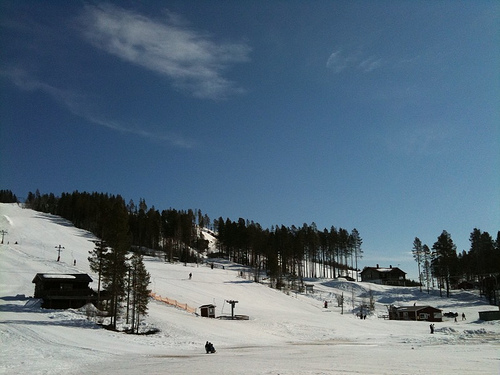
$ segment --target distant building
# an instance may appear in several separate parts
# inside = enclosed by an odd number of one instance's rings
[[[306,295],[308,293],[314,293],[314,284],[304,284],[305,288]]]
[[[392,267],[386,268],[380,267],[379,267],[378,263],[376,267],[366,267],[360,272],[361,277],[361,281],[368,282],[385,285],[405,285],[406,277],[406,273],[397,267]]]
[[[500,310],[496,311],[483,311],[479,312],[479,319],[485,321],[500,320]]]
[[[32,282],[35,284],[35,290],[34,297],[43,299],[42,307],[52,309],[79,308],[90,302],[97,302],[97,297],[93,290],[89,287],[89,283],[93,281],[90,276],[86,274],[66,274],[44,273],[37,273]]]
[[[208,305],[203,305],[199,307],[200,311],[200,314],[202,317],[215,318],[215,308],[216,306],[212,304],[206,304]]]
[[[403,306],[399,307],[393,306],[388,307],[389,313],[389,320],[410,320],[419,321],[442,322],[442,310],[429,306]]]

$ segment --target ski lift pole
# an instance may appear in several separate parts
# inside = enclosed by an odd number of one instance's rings
[[[54,247],[59,250],[56,251],[58,251],[58,255],[57,262],[61,261],[60,260],[60,256],[62,249],[66,249],[63,246],[59,245]]]
[[[232,307],[231,310],[231,316],[234,321],[234,307],[237,302],[238,304],[238,301],[232,300],[226,300],[226,302],[228,302],[231,306]]]
[[[4,238],[5,234],[9,233],[5,230],[1,230],[0,232],[2,236],[1,243],[2,244],[4,244]]]

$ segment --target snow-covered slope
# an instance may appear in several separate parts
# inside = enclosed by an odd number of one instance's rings
[[[416,288],[398,288],[333,280],[310,280],[315,286],[315,293],[306,295],[280,292],[247,279],[245,269],[237,265],[219,260],[214,268],[203,265],[168,264],[157,258],[146,258],[146,265],[152,277],[151,289],[157,294],[194,307],[211,303],[216,305],[216,315],[231,315],[231,307],[226,300],[237,300],[235,314],[249,315],[249,320],[236,321],[203,318],[157,301],[151,301],[147,323],[162,330],[156,335],[138,336],[106,331],[87,319],[84,312],[74,311],[43,310],[29,303],[34,290],[33,277],[37,272],[83,272],[91,274],[87,261],[88,253],[94,246],[92,234],[75,228],[62,218],[43,214],[11,204],[0,204],[0,229],[8,232],[0,249],[0,337],[2,348],[0,355],[0,373],[11,374],[29,373],[34,374],[137,374],[142,372],[150,374],[325,374],[333,373],[392,374],[498,374],[500,369],[500,322],[478,322],[478,311],[495,310],[472,292],[454,292],[452,298],[439,298],[437,293],[420,293]],[[442,309],[466,314],[467,321],[448,320],[436,324],[436,333],[430,336],[428,323],[389,321],[376,317],[387,312],[385,305],[392,304],[429,304]],[[376,299],[376,311],[365,320],[357,319],[353,311],[371,295]],[[205,355],[203,347],[206,340],[213,342],[218,352],[214,355]],[[334,296],[342,292],[346,300],[343,316]],[[61,261],[57,263],[57,248],[62,245]],[[327,309],[322,306],[325,300],[330,301]]]

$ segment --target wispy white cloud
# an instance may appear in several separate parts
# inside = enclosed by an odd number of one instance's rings
[[[375,56],[370,56],[370,57],[364,60],[359,63],[359,68],[365,72],[367,73],[372,71],[378,68],[382,65],[382,59],[374,57]]]
[[[389,150],[398,153],[402,153],[408,155],[433,155],[438,154],[448,148],[447,143],[453,138],[453,134],[446,124],[439,124],[427,125],[419,124],[418,126],[408,127],[402,127],[397,130],[393,130],[387,136],[384,141]]]
[[[327,61],[326,66],[327,68],[332,70],[336,73],[340,73],[348,69],[352,69],[367,73],[379,68],[383,65],[383,59],[379,58],[375,56],[367,56],[360,52],[343,53],[341,50],[337,50],[332,52]]]
[[[94,124],[116,131],[133,134],[150,140],[167,142],[171,145],[182,148],[191,148],[197,145],[195,141],[172,134],[157,134],[116,121],[107,119],[98,113],[89,102],[85,96],[78,94],[73,91],[59,88],[38,80],[23,70],[18,68],[9,70],[0,70],[0,75],[7,78],[20,89],[24,91],[32,91],[30,92],[40,91],[48,95],[72,113]]]
[[[335,73],[339,73],[347,67],[346,59],[342,57],[341,52],[342,51],[334,51],[329,57],[326,64],[326,67],[333,70]]]
[[[231,64],[249,61],[250,47],[244,43],[220,43],[208,34],[196,30],[183,22],[180,16],[169,13],[163,20],[157,20],[113,5],[106,4],[96,6],[90,5],[86,7],[80,18],[80,26],[83,37],[94,46],[131,63],[145,68],[169,78],[174,86],[199,98],[219,99],[227,97],[232,94],[245,92],[236,83],[226,78],[223,74]]]

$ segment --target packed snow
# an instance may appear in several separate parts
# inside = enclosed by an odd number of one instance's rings
[[[95,316],[95,308],[88,306],[78,310],[48,310],[40,308],[40,302],[32,298],[34,291],[33,277],[38,273],[89,273],[94,280],[92,288],[97,289],[97,276],[90,271],[87,258],[96,238],[91,234],[58,217],[33,211],[14,204],[0,204],[0,229],[7,232],[0,248],[0,328],[1,336],[0,373],[5,374],[232,374],[472,374],[500,374],[500,321],[479,321],[478,312],[499,309],[490,305],[474,291],[453,291],[451,298],[440,298],[438,291],[421,292],[416,288],[392,287],[330,279],[306,280],[314,286],[314,293],[282,292],[252,281],[254,277],[247,268],[219,259],[212,268],[209,264],[170,264],[156,257],[146,257],[145,262],[151,277],[151,288],[155,294],[198,309],[201,305],[215,304],[217,316],[231,316],[231,305],[226,301],[235,299],[234,314],[247,316],[249,320],[234,320],[205,318],[157,300],[152,300],[142,330],[159,329],[158,333],[147,335],[134,335],[103,329]],[[387,304],[411,305],[415,303],[460,313],[457,321],[451,318],[435,324],[435,334],[430,334],[428,322],[386,320]],[[376,302],[375,311],[362,320],[356,316],[362,303],[367,302],[371,293]],[[206,354],[204,348],[205,341],[211,341],[217,350],[216,354]],[[335,297],[343,293],[345,300],[343,315]],[[59,244],[64,247],[57,262]]]
[[[63,279],[73,279],[77,278],[73,275],[63,274],[43,274],[44,278],[48,278]]]

